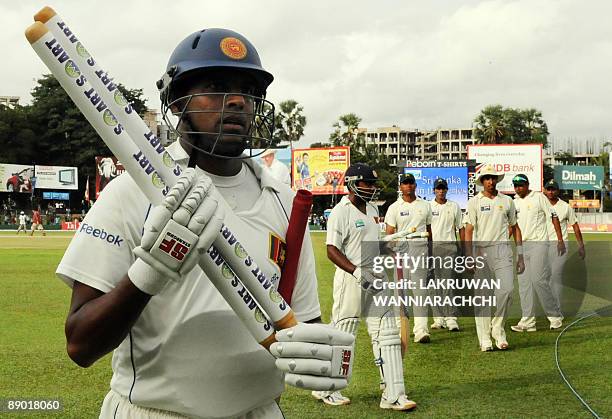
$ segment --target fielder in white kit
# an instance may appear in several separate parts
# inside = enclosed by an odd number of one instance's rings
[[[521,232],[516,220],[516,212],[513,201],[510,197],[498,192],[496,188],[497,183],[504,177],[504,173],[498,173],[492,164],[485,164],[476,175],[476,184],[482,186],[483,190],[469,200],[467,211],[465,215],[465,247],[466,256],[484,257],[486,266],[482,269],[476,269],[475,278],[494,278],[500,280],[500,288],[495,290],[496,304],[494,316],[491,320],[491,307],[475,307],[475,320],[480,349],[484,352],[493,351],[493,340],[498,349],[505,350],[509,347],[505,331],[505,323],[512,300],[514,274],[512,249],[509,242],[509,233],[511,229],[517,248],[517,272],[522,273],[524,269],[524,259],[522,247]],[[477,292],[484,293],[484,289]]]
[[[433,242],[433,252],[434,256],[439,256],[443,258],[456,256],[458,252],[457,241],[457,234],[458,232],[460,243],[464,242],[464,228],[462,220],[463,218],[459,204],[446,198],[448,190],[448,184],[445,179],[439,178],[434,181],[433,187],[435,194],[435,199],[429,202],[432,216],[431,223],[432,234],[435,240]],[[432,329],[442,329],[446,328],[450,331],[459,331],[459,326],[457,322],[457,318],[450,308],[433,306],[432,311],[434,321],[431,326]],[[435,277],[446,279],[455,277],[455,271],[451,268],[445,268],[437,264],[434,270]],[[438,295],[444,296],[451,296],[450,290],[438,290]]]
[[[431,227],[432,217],[429,203],[416,195],[416,180],[413,174],[409,173],[400,176],[400,189],[401,195],[398,200],[389,206],[385,217],[386,231],[388,235],[400,232],[428,233],[428,238],[418,238],[400,243],[401,252],[408,254],[412,258],[423,256],[427,257],[431,253],[432,232]],[[413,306],[413,323],[414,343],[430,343],[430,335],[428,327],[428,307]],[[426,278],[428,269],[422,265],[417,265],[410,269],[403,269],[403,275],[404,279],[412,281],[420,285],[422,280]],[[415,296],[427,296],[429,291],[417,286],[412,291]]]
[[[553,178],[545,184],[545,194],[549,201],[549,205],[557,216],[561,229],[563,239],[566,248],[569,248],[568,237],[568,226],[572,227],[578,247],[579,258],[584,259],[586,255],[584,243],[582,235],[574,209],[565,201],[559,198],[559,186]],[[562,312],[563,312],[561,303],[562,299],[563,281],[563,271],[568,255],[568,251],[560,255],[555,246],[549,245],[548,250],[548,260],[550,267],[550,285],[553,296]],[[548,240],[553,243],[557,238],[557,234],[551,219],[547,223]]]
[[[360,317],[367,315],[366,322],[371,341],[376,365],[379,369],[381,376],[381,386],[384,390],[380,403],[380,408],[396,410],[410,410],[416,407],[416,403],[408,399],[405,392],[399,330],[396,324],[396,319],[392,309],[380,307],[369,313],[372,293],[377,292],[371,288],[375,280],[387,280],[384,273],[373,273],[373,260],[379,253],[379,227],[377,222],[378,210],[371,202],[378,194],[376,186],[378,179],[376,172],[366,164],[358,163],[350,166],[345,173],[345,179],[349,192],[333,209],[328,220],[326,244],[328,257],[337,267],[334,275],[333,290],[332,324],[340,330],[356,335]],[[339,392],[313,392],[313,396],[330,405],[350,404],[350,400]]]
[[[549,238],[546,225],[551,222],[555,231],[555,240],[551,243],[557,243],[555,250],[562,256],[566,250],[557,216],[551,208],[547,199],[542,193],[530,190],[528,177],[523,174],[516,174],[512,180],[516,194],[514,200],[517,213],[517,219],[522,235],[523,246],[525,251],[525,271],[518,275],[519,292],[522,316],[517,325],[510,326],[512,330],[518,332],[531,332],[536,330],[536,323],[534,293],[537,296],[549,321],[551,329],[559,329],[563,323],[559,305],[552,293],[550,282],[550,268],[548,258]]]

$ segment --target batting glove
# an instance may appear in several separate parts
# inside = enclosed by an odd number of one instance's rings
[[[275,333],[277,342],[271,345],[270,351],[277,358],[275,362],[277,368],[285,373],[285,383],[298,388],[323,391],[334,391],[347,387],[351,375],[354,356],[354,336],[328,325],[320,324],[299,323],[298,325]]]
[[[171,188],[163,202],[153,209],[145,224],[140,246],[134,249],[134,253],[140,258],[129,268],[128,275],[133,284],[147,294],[154,295],[158,294],[170,280],[179,282],[181,277],[193,269],[202,253],[209,249],[220,230],[224,217],[216,198],[211,196],[214,188],[209,177],[198,180],[194,169],[190,168],[183,172],[175,186]]]
[[[362,288],[367,291],[378,291],[382,288],[378,287],[378,288],[374,287],[374,282],[377,280],[381,280],[385,278],[384,272],[379,273],[375,272],[370,268],[366,267],[357,267],[352,274],[358,281]]]

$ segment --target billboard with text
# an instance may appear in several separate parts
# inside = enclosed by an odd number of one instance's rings
[[[78,189],[78,170],[76,167],[54,166],[35,165],[35,187],[38,189],[65,189],[74,190]]]
[[[350,147],[331,147],[329,148],[320,148],[294,149],[292,153],[292,159],[293,163],[292,170],[293,190],[306,189],[317,195],[344,194],[348,192],[344,185],[344,173],[350,164]]]
[[[0,192],[11,192],[32,193],[32,178],[34,175],[34,166],[30,165],[24,165],[0,163]]]

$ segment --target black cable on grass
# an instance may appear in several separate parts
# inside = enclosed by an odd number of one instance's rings
[[[560,374],[562,379],[566,385],[570,390],[578,399],[581,403],[596,419],[602,419],[590,406],[584,399],[575,389],[572,385],[560,366],[559,359],[559,341],[562,335],[569,329],[576,324],[586,319],[612,309],[612,304],[603,308],[596,310],[589,314],[579,318],[568,325],[560,332],[556,339],[555,346],[555,360],[557,368]]]

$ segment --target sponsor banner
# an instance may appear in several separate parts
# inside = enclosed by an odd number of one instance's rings
[[[45,200],[69,200],[69,197],[70,193],[68,192],[43,192],[42,195],[42,199]]]
[[[125,171],[124,166],[118,161],[116,157],[108,157],[98,156],[95,158],[96,164],[96,200],[97,200],[101,191],[115,178]]]
[[[79,221],[71,221],[67,222],[65,221],[61,223],[61,229],[64,230],[68,230],[73,231],[78,230],[81,224]]]
[[[514,193],[514,188],[512,184],[512,178],[517,174],[525,174],[528,178],[530,182],[530,190],[542,191],[543,173],[542,144],[497,144],[495,145],[467,145],[468,159],[473,159],[478,163],[477,170],[484,164],[493,164],[497,171],[505,174],[504,178],[497,186],[498,191],[506,193]]]
[[[350,164],[350,147],[331,147],[329,148],[320,148],[294,149],[292,153],[292,160],[293,164],[292,171],[292,186],[294,190],[301,189],[305,189],[310,191],[315,195],[345,194],[349,193],[344,184],[344,174]]]
[[[78,170],[76,167],[54,166],[35,165],[35,187],[38,189],[65,189],[74,190],[78,189]]]
[[[554,167],[554,176],[556,181],[559,185],[560,189],[565,190],[601,190],[604,183],[604,166],[576,166],[562,165]]]
[[[448,184],[447,198],[458,203],[461,209],[466,209],[467,205],[469,188],[468,177],[468,168],[467,164],[457,165],[453,167],[434,163],[444,163],[442,162],[420,162],[423,163],[431,163],[421,166],[420,168],[408,167],[403,167],[403,174],[410,173],[415,177],[417,187],[416,194],[423,199],[430,201],[436,197],[433,188],[434,181],[438,178],[442,178],[446,180]],[[465,162],[455,162],[458,163],[467,163]]]
[[[34,166],[28,165],[10,164],[0,163],[0,192],[11,192],[32,193],[32,179],[34,175]]]
[[[569,200],[569,205],[573,208],[600,208],[600,201],[598,200],[588,200],[584,199],[586,200]]]
[[[582,232],[612,232],[612,224],[579,224],[579,226]],[[573,234],[573,230],[567,230]]]

